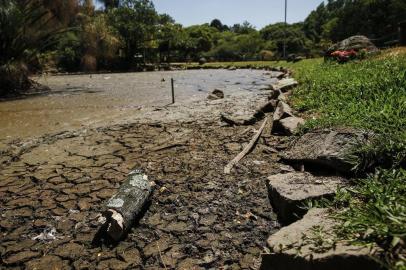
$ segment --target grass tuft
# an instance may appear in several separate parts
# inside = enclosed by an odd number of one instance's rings
[[[385,250],[384,263],[388,268],[397,269],[405,269],[406,265],[406,169],[391,169],[389,170],[379,170],[374,174],[365,179],[361,179],[357,185],[344,191],[341,198],[345,198],[345,208],[342,208],[335,217],[342,222],[341,226],[337,227],[337,232],[338,236],[352,241],[364,244],[376,243]]]

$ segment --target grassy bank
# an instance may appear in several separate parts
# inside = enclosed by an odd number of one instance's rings
[[[187,63],[189,64],[184,63],[178,64],[185,68],[195,69],[197,68],[218,69],[234,67],[237,68],[259,68],[257,69],[263,68],[263,69],[275,67],[281,67],[290,68],[294,70],[301,70],[307,68],[313,67],[315,65],[323,62],[323,58],[319,58],[315,59],[306,59],[302,61],[294,63],[285,61],[252,61],[230,62],[211,62],[201,65],[197,63]]]
[[[356,185],[351,188],[340,191],[332,205],[338,210],[337,218],[343,222],[337,232],[338,236],[356,242],[365,244],[376,243],[385,250],[385,256],[382,260],[386,267],[392,269],[406,269],[406,172],[405,168],[406,156],[406,54],[403,50],[385,52],[380,55],[363,61],[344,64],[314,62],[313,65],[293,67],[301,84],[295,92],[292,101],[296,108],[316,117],[309,119],[306,125],[306,129],[343,126],[373,131],[378,136],[371,146],[358,149],[354,152],[354,168],[361,172],[370,170],[368,176],[356,181]]]
[[[400,165],[405,162],[406,152],[406,63],[406,54],[393,56],[389,55],[377,57],[363,61],[344,64],[328,63],[316,64],[305,71],[300,70],[298,78],[302,85],[294,92],[293,102],[298,110],[317,115],[316,120],[308,120],[307,128],[339,126],[348,126],[372,131],[381,137],[375,141],[373,147],[360,151],[357,163],[358,169],[363,170],[369,167],[378,165],[388,167]]]

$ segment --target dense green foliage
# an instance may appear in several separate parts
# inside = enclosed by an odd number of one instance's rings
[[[398,25],[400,22],[405,20],[406,8],[406,1],[400,0],[328,0],[326,4],[322,3],[316,10],[311,13],[305,21],[303,29],[307,37],[317,43],[324,39],[325,40],[339,41],[353,35],[359,34],[363,34],[376,41],[380,45],[395,38]]]
[[[226,26],[218,18],[207,24],[185,27],[177,23],[168,14],[158,14],[151,0],[110,0],[98,1],[104,4],[104,8],[96,9],[92,0],[57,0],[53,1],[27,0],[1,0],[0,5],[0,45],[2,52],[0,57],[1,77],[18,73],[23,70],[26,75],[29,71],[48,70],[77,71],[111,70],[138,70],[150,63],[197,61],[203,57],[210,61],[238,61],[273,60],[282,58],[283,45],[286,40],[287,54],[297,54],[310,57],[320,55],[333,42],[355,34],[363,34],[375,39],[377,44],[384,45],[385,41],[393,39],[398,23],[403,20],[406,13],[406,2],[401,0],[328,0],[327,5],[323,3],[302,22],[289,25],[282,23],[272,24],[258,30],[248,22]],[[26,88],[19,84],[14,86],[3,83],[4,88]],[[13,77],[12,81],[26,80]]]
[[[38,54],[50,49],[58,43],[57,37],[63,34],[62,27],[68,19],[64,16],[56,16],[59,10],[51,3],[42,3],[38,1],[30,0],[22,0],[18,1],[0,1],[0,46],[1,50],[0,59],[0,94],[9,93],[27,89],[32,85],[28,77],[29,68],[34,69],[40,67]],[[76,7],[72,6],[65,6],[65,14],[68,15]]]

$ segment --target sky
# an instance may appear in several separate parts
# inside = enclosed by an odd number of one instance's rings
[[[167,13],[182,25],[187,26],[198,24],[209,23],[216,18],[221,20],[223,24],[232,25],[236,23],[241,23],[246,20],[255,26],[259,29],[271,23],[280,22],[284,20],[284,0],[152,0],[158,13]],[[289,23],[303,21],[309,14],[313,10],[323,1],[321,0],[288,0],[288,14],[287,19]]]

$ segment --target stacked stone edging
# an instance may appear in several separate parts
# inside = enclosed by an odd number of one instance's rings
[[[331,218],[328,210],[314,208],[309,210],[305,207],[306,203],[325,198],[333,198],[338,188],[348,185],[349,181],[341,175],[349,175],[353,165],[347,159],[353,147],[370,141],[371,134],[363,131],[343,129],[339,130],[322,130],[310,132],[296,139],[281,156],[281,161],[293,166],[299,171],[290,171],[270,176],[267,181],[270,202],[279,219],[282,224],[290,224],[269,237],[267,244],[271,252],[263,255],[261,270],[334,270],[383,269],[377,258],[381,254],[381,250],[374,245],[371,249],[364,246],[355,246],[348,242],[337,240],[334,233],[337,222]],[[304,122],[301,118],[295,117],[293,111],[287,103],[287,98],[297,83],[294,79],[284,78],[270,88],[274,91],[272,96],[278,101],[274,113],[274,120],[273,133],[280,135],[293,135]],[[310,168],[310,172],[305,170]]]

